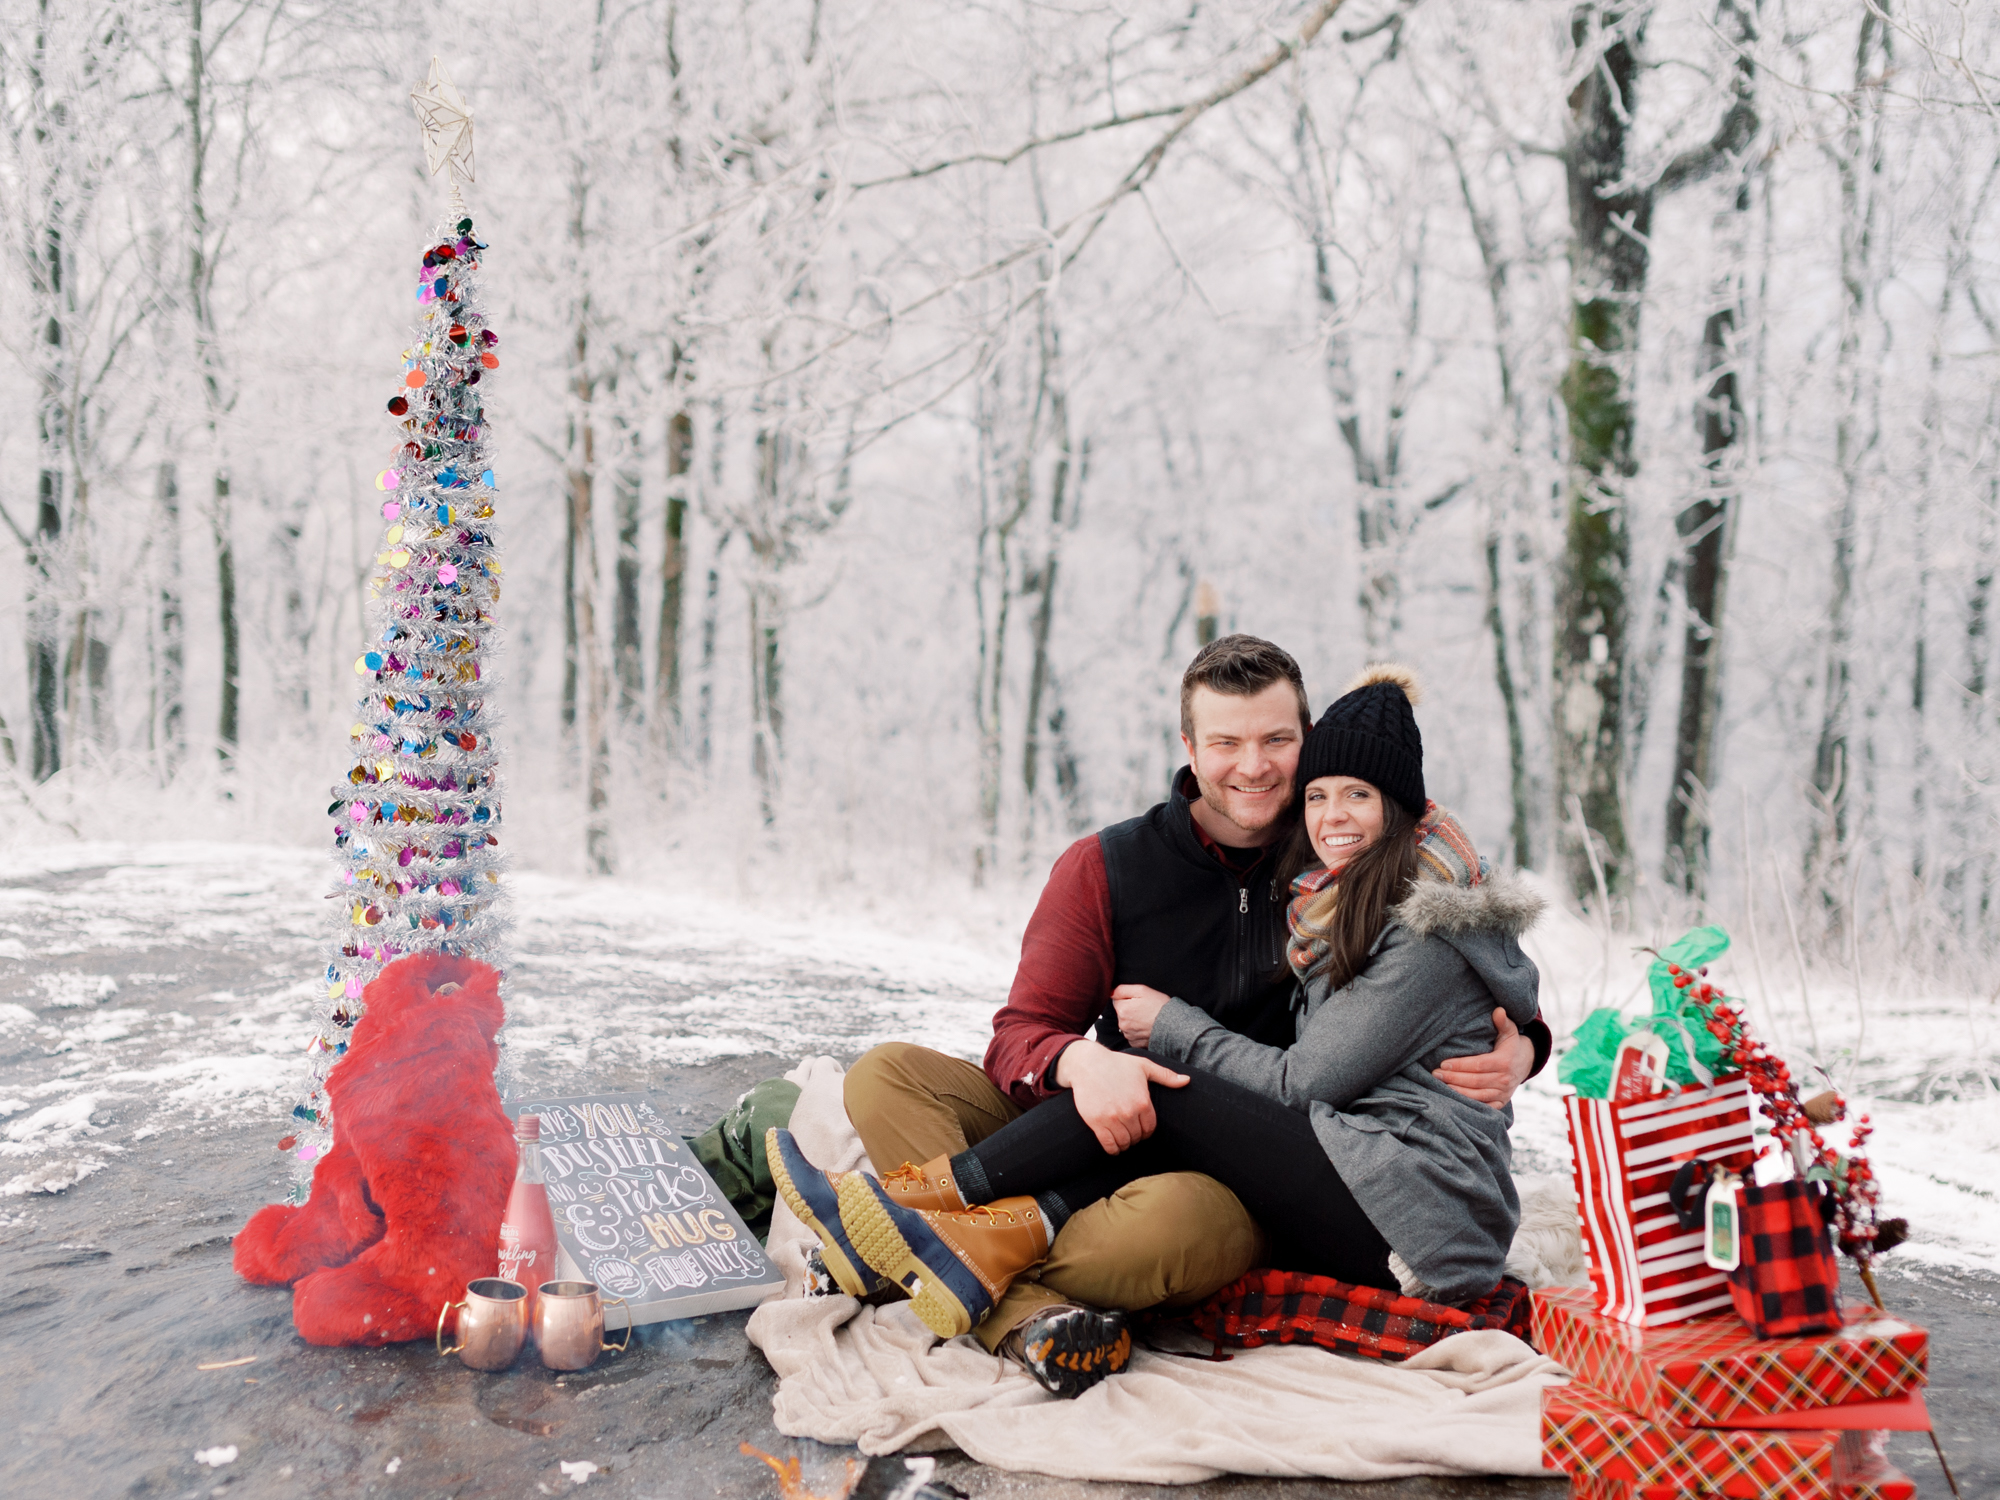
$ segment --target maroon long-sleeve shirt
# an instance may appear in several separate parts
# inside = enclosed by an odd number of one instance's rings
[[[994,1017],[994,1035],[983,1062],[991,1081],[1018,1104],[1027,1108],[1057,1091],[1052,1075],[1060,1053],[1090,1028],[1110,998],[1113,969],[1112,917],[1108,882],[1099,841],[1094,834],[1077,841],[1058,858],[1024,933],[1020,961],[1006,1004]]]

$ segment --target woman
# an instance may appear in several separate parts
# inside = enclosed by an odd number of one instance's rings
[[[1303,815],[1295,840],[1290,962],[1300,981],[1295,1043],[1278,1049],[1226,1030],[1194,1004],[1131,984],[1113,994],[1124,1036],[1188,1081],[1151,1090],[1158,1126],[1151,1138],[1116,1156],[1105,1152],[1066,1094],[1032,1110],[966,1151],[884,1184],[857,1172],[839,1184],[839,1225],[814,1224],[830,1251],[837,1244],[910,1293],[919,1319],[946,1338],[975,1326],[1013,1279],[1038,1261],[1067,1217],[1138,1177],[1172,1169],[1206,1172],[1232,1189],[1266,1230],[1275,1266],[1393,1289],[1392,1251],[1438,1300],[1469,1301],[1497,1284],[1518,1216],[1507,1133],[1512,1113],[1468,1100],[1432,1076],[1445,1057],[1491,1050],[1496,1004],[1521,1025],[1535,1016],[1538,975],[1517,941],[1541,910],[1539,897],[1481,868],[1455,823],[1425,802],[1414,677],[1404,667],[1372,667],[1315,725],[1300,756]]]

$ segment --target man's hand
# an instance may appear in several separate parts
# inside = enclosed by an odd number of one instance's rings
[[[1112,994],[1121,1033],[1133,1046],[1143,1048],[1149,1045],[1151,1029],[1158,1014],[1171,997],[1148,986],[1136,984],[1125,984],[1112,989]]]
[[[1522,1035],[1503,1008],[1496,1008],[1494,1015],[1497,1037],[1494,1050],[1488,1054],[1447,1059],[1433,1074],[1450,1087],[1469,1098],[1496,1108],[1505,1106],[1533,1068],[1534,1046],[1530,1039]]]
[[[1065,1048],[1056,1067],[1056,1085],[1071,1090],[1081,1118],[1091,1127],[1104,1151],[1116,1155],[1147,1138],[1158,1125],[1147,1085],[1155,1081],[1169,1087],[1182,1087],[1190,1080],[1184,1075],[1177,1074],[1146,1058],[1111,1051],[1095,1041],[1083,1039]]]

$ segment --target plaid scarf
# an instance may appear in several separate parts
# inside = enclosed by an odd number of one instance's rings
[[[1485,866],[1454,814],[1427,800],[1425,815],[1415,825],[1412,835],[1416,843],[1420,878],[1428,878],[1468,887],[1479,884],[1485,877]],[[1324,934],[1310,927],[1305,920],[1306,907],[1323,891],[1336,883],[1345,865],[1306,871],[1294,879],[1288,917],[1292,938],[1286,957],[1295,974],[1302,980],[1325,958],[1328,947]]]

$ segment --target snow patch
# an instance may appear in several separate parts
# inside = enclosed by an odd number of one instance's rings
[[[37,1019],[34,1013],[25,1007],[12,1003],[0,1003],[0,1035],[7,1035],[15,1031],[33,1027],[36,1023]]]
[[[76,1157],[41,1163],[0,1185],[0,1196],[14,1197],[34,1193],[59,1193],[101,1170],[107,1164],[102,1158]]]
[[[68,1051],[79,1045],[90,1045],[125,1039],[149,1019],[149,1013],[139,1009],[121,1009],[102,1013],[96,1018],[82,1026],[62,1032],[61,1048]]]
[[[87,1093],[45,1107],[7,1126],[4,1131],[5,1141],[0,1143],[0,1156],[25,1156],[70,1145],[80,1135],[98,1133],[89,1120],[101,1096]]]
[[[62,972],[39,974],[34,979],[44,993],[46,1006],[61,1008],[78,1008],[101,1003],[117,993],[118,985],[113,976]]]
[[[8,938],[0,938],[0,959],[4,959],[24,961],[28,959],[29,953],[25,944],[18,939]]]
[[[196,1462],[208,1466],[218,1468],[235,1461],[240,1453],[235,1444],[202,1450],[197,1450],[193,1456]]]

